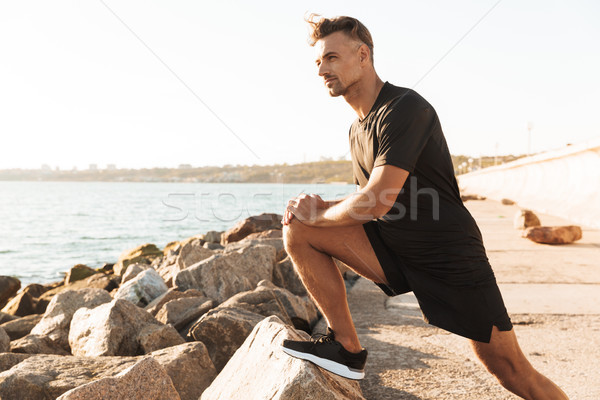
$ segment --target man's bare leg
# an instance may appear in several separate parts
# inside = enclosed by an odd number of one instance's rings
[[[335,337],[348,351],[356,353],[362,349],[352,320],[347,301],[344,282],[339,270],[332,259],[334,257],[344,262],[360,275],[375,282],[386,283],[386,278],[362,225],[343,227],[319,228],[307,226],[295,218],[282,228],[285,247],[305,287],[326,319],[330,328],[335,332]]]
[[[494,325],[490,343],[479,342],[471,340],[471,345],[475,353],[490,373],[492,373],[506,389],[525,399],[535,400],[540,399],[551,400],[558,399],[563,400],[569,397],[555,384],[546,377],[533,368],[519,347],[514,331],[500,331]]]

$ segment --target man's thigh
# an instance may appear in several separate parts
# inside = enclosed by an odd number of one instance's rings
[[[313,249],[333,257],[345,263],[360,275],[377,283],[387,283],[383,270],[362,225],[356,225],[344,227],[313,227],[306,225],[294,218],[289,224],[284,226],[283,235],[286,246],[292,253],[294,246],[310,245]]]

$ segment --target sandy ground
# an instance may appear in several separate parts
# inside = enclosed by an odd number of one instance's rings
[[[534,367],[554,381],[573,399],[600,399],[600,231],[584,228],[583,239],[572,245],[553,246],[536,244],[520,237],[511,225],[518,206],[504,206],[497,202],[487,200],[466,202],[479,224],[487,250],[522,349]],[[466,339],[451,334],[423,322],[420,311],[412,294],[389,298],[370,282],[361,278],[348,293],[351,310],[362,343],[369,351],[366,377],[361,384],[365,397],[370,400],[396,399],[513,399],[518,398],[501,387],[475,358]],[[562,225],[571,223],[550,216],[539,215],[543,225]]]

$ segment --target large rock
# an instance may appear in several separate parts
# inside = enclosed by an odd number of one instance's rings
[[[161,265],[157,269],[157,271],[164,280],[167,286],[172,286],[174,278],[178,272],[187,268],[201,261],[210,257],[216,253],[208,248],[203,247],[203,239],[196,237],[191,237],[182,242],[180,247],[173,251],[173,253],[166,257]]]
[[[116,299],[109,303],[101,305],[93,309],[81,308],[73,316],[68,340],[73,355],[86,356],[90,357],[118,355],[124,356],[129,355],[140,355],[159,348],[169,347],[182,343],[183,339],[174,328],[168,325],[164,325],[159,322],[147,312],[128,301]]]
[[[283,238],[256,238],[252,239],[248,238],[245,238],[239,241],[227,244],[224,249],[224,254],[239,250],[245,247],[259,245],[267,245],[275,247],[276,251],[276,261],[280,261],[287,257],[287,254],[284,247]]]
[[[194,324],[190,330],[190,335],[196,340],[200,341],[206,345],[210,357],[218,372],[222,369],[229,359],[241,345],[256,324],[260,322],[264,317],[261,315],[239,308],[226,307],[228,308],[222,308],[214,309],[205,314]]]
[[[202,236],[203,240],[207,243],[220,243],[221,241],[221,237],[223,233],[222,231],[208,231]]]
[[[0,355],[0,371],[5,370],[0,376],[0,399],[5,400],[44,399],[54,399],[69,390],[101,378],[113,377],[136,363],[143,357],[87,357],[43,355],[35,356],[8,353]],[[154,352],[150,354],[166,371],[183,400],[196,400],[217,374],[204,345],[199,342],[183,344]]]
[[[181,290],[194,288],[202,291],[205,296],[213,299],[220,303],[237,293],[254,289],[260,280],[271,279],[276,256],[274,246],[257,245],[243,248],[237,251],[226,254],[213,256],[179,272],[176,276],[175,283]]]
[[[138,275],[142,272],[150,268],[147,264],[140,263],[136,263],[134,264],[130,264],[121,278],[121,284],[122,284],[132,279]]]
[[[238,241],[253,233],[274,229],[282,229],[281,221],[282,217],[281,215],[270,213],[264,213],[262,214],[250,217],[238,222],[235,226],[223,233],[221,237],[221,244],[224,245],[229,243]]]
[[[541,223],[538,217],[530,210],[523,209],[516,212],[513,222],[514,229],[524,229],[530,227],[540,226]]]
[[[163,280],[157,272],[153,269],[149,268],[139,274],[134,278],[128,281],[119,288],[114,296],[115,299],[120,299],[127,300],[136,305],[143,307],[147,305],[157,297],[166,292],[168,288]]]
[[[202,297],[203,293],[195,289],[189,289],[185,291],[181,291],[177,288],[170,288],[169,290],[153,300],[153,301],[144,308],[146,311],[155,316],[162,307],[167,303],[172,300],[187,297]]]
[[[9,351],[10,349],[10,343],[11,339],[2,327],[0,327],[0,353],[4,353]]]
[[[126,251],[122,253],[117,262],[113,267],[114,273],[120,276],[124,273],[129,265],[135,263],[141,263],[150,264],[157,257],[161,257],[164,253],[153,244],[145,244]]]
[[[92,275],[99,273],[99,272],[83,264],[77,264],[71,268],[67,273],[65,277],[65,284],[73,283],[76,281],[84,279]]]
[[[36,308],[35,303],[33,298],[30,293],[25,292],[21,292],[16,295],[10,299],[1,311],[8,314],[18,316],[24,316],[34,314]]]
[[[118,287],[120,281],[120,277],[113,275],[108,275],[101,273],[97,273],[87,278],[65,285],[59,285],[49,288],[41,294],[38,301],[39,301],[36,311],[38,313],[42,313],[46,310],[40,310],[40,303],[43,302],[47,305],[50,300],[57,294],[67,290],[74,290],[90,288],[95,288],[102,289],[109,292]]]
[[[255,290],[236,294],[219,306],[219,308],[228,307],[242,308],[247,310],[267,317],[273,315],[278,317],[285,323],[290,324],[294,324],[297,328],[302,327],[313,326],[318,320],[318,316],[317,309],[313,302],[307,297],[299,297],[287,290],[276,286],[271,281],[261,281]]]
[[[2,312],[0,312],[0,325],[13,320],[20,319],[18,318],[20,317],[16,316]]]
[[[543,226],[531,227],[524,230],[521,236],[537,243],[548,244],[569,244],[582,238],[582,229],[578,226],[555,226],[553,227]]]
[[[10,276],[6,276],[0,275],[0,308],[4,307],[8,300],[15,295],[21,286],[21,282],[16,278]]]
[[[286,289],[298,296],[304,296],[308,295],[307,291],[298,274],[289,256],[278,262],[274,267],[272,281],[275,285]]]
[[[312,363],[291,357],[282,352],[280,347],[284,339],[301,340],[309,340],[308,334],[298,332],[283,323],[276,317],[269,317],[258,324],[210,386],[202,393],[201,400],[243,399],[248,397],[248,393],[252,393],[252,399],[293,400],[315,399],[324,400],[364,400],[358,382],[340,377],[317,367]]]
[[[114,377],[103,378],[78,387],[67,392],[60,396],[57,400],[119,400],[123,399],[158,400],[181,400],[173,385],[173,383],[162,366],[150,356],[141,360],[133,366],[120,373]]]
[[[203,296],[199,297],[185,297],[169,301],[158,311],[155,317],[159,322],[172,325],[176,330],[180,330],[193,321],[199,318],[215,306],[215,301],[206,297]]]
[[[21,338],[11,341],[10,346],[10,351],[14,353],[37,354],[45,354],[68,355],[69,353],[63,346],[59,345],[47,336],[29,334]]]
[[[89,289],[69,290],[61,292],[52,298],[41,320],[31,331],[30,335],[35,335],[44,336],[58,346],[68,351],[70,350],[68,341],[69,329],[72,317],[77,310],[83,307],[90,309],[111,301],[111,297],[105,290],[94,288]]]
[[[42,318],[43,314],[33,314],[28,316],[15,319],[4,323],[0,325],[1,328],[3,328],[10,338],[11,340],[15,340],[21,338],[30,333],[34,326],[37,325]]]

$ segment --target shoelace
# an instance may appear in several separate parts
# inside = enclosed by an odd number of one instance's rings
[[[313,344],[322,343],[332,343],[335,341],[332,333],[324,334],[318,333],[311,335],[311,341]]]

